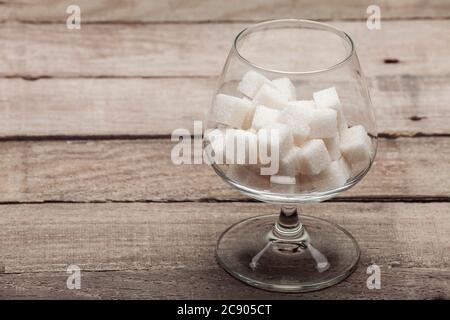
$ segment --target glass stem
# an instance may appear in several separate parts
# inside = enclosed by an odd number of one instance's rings
[[[310,240],[308,234],[299,220],[297,209],[295,206],[282,206],[278,220],[270,231],[268,232],[267,237],[268,242],[252,259],[249,265],[253,271],[257,268],[258,262],[268,249],[273,246],[279,251],[294,253],[297,253],[307,249],[310,244]]]
[[[289,239],[301,237],[304,232],[303,226],[300,222],[296,206],[282,206],[278,220],[274,227],[273,233],[277,237],[281,239]]]

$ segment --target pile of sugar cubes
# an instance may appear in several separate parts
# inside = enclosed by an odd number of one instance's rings
[[[362,125],[348,126],[338,95],[334,87],[315,92],[312,100],[297,100],[296,88],[288,77],[270,80],[263,75],[254,71],[248,71],[239,83],[237,89],[243,96],[237,97],[220,93],[215,96],[211,114],[218,128],[231,128],[235,135],[241,136],[250,145],[256,145],[266,139],[268,130],[277,129],[279,134],[278,144],[279,156],[279,169],[277,173],[270,175],[270,186],[283,185],[301,185],[300,190],[328,190],[344,186],[348,179],[362,171],[370,164],[371,154],[371,139]],[[216,144],[212,146],[215,151],[225,148]],[[230,170],[239,174],[235,166],[230,166]],[[243,155],[248,158],[249,154]]]

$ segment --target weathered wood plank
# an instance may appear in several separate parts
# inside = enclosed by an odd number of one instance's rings
[[[171,160],[171,149],[175,144],[165,140],[149,140],[127,141],[66,141],[14,142],[3,142],[1,146],[0,169],[0,201],[17,201],[21,202],[40,201],[172,201],[208,199],[246,199],[242,195],[227,185],[206,165],[174,165]],[[448,179],[450,151],[450,138],[401,138],[393,140],[380,140],[376,163],[367,176],[353,189],[342,195],[346,196],[371,197],[448,197],[450,188]]]
[[[3,115],[0,119],[0,136],[6,136],[87,135],[168,135],[176,128],[191,128],[194,120],[202,120],[204,111],[208,108],[214,91],[215,79],[184,79],[43,79],[35,81],[29,81],[17,79],[0,79],[0,111]],[[177,89],[170,92],[170,88]]]
[[[0,24],[0,42],[2,46],[1,53],[0,76],[39,77],[43,76],[64,77],[85,77],[108,76],[114,77],[151,76],[215,76],[219,74],[232,43],[234,36],[248,24],[159,24],[150,26],[146,25],[86,25],[79,31],[68,31],[64,24],[43,24]],[[411,75],[444,75],[450,73],[447,44],[450,40],[450,35],[447,31],[450,26],[450,20],[416,20],[412,21],[385,21],[380,31],[368,31],[365,22],[337,22],[332,24],[348,32],[354,38],[366,75],[370,76],[406,74]],[[322,56],[316,56],[324,61],[329,58],[326,51],[321,51]],[[395,64],[383,62],[385,58],[400,60]],[[317,39],[308,42],[310,46],[318,45]]]
[[[344,299],[450,299],[449,292],[450,273],[448,269],[404,268],[398,267],[394,268],[382,267],[382,285],[380,290],[369,290],[366,286],[367,275],[366,266],[362,266],[343,282],[334,286],[321,291],[301,294],[285,294],[273,293],[255,289],[243,284],[232,278],[211,261],[211,266],[201,271],[182,268],[181,269],[165,268],[161,270],[143,271],[124,271],[82,272],[81,290],[68,290],[66,286],[68,274],[64,272],[12,274],[0,275],[0,298],[5,299],[135,299],[284,299]]]
[[[167,135],[177,128],[185,128],[192,130],[193,120],[202,120],[205,112],[208,108],[214,91],[216,79],[212,78],[205,79],[199,78],[191,79],[183,78],[165,79],[43,79],[35,81],[29,81],[18,79],[0,79],[0,137],[27,136],[82,135],[86,136],[105,135]],[[405,76],[384,76],[369,78],[373,102],[377,117],[379,131],[385,133],[399,133],[412,135],[419,132],[424,133],[450,134],[450,115],[447,111],[450,104],[450,76],[432,76],[424,77],[403,75]],[[170,93],[169,88],[177,88]]]
[[[227,1],[205,1],[180,1],[176,0],[162,1],[123,1],[119,2],[78,0],[77,4],[81,7],[82,22],[141,22],[186,21],[230,21],[249,20],[254,21],[270,19],[298,17],[306,19],[367,19],[366,8],[374,2],[369,0],[349,0],[337,2],[332,2],[324,0],[302,0],[298,1],[280,0],[244,1],[235,0]],[[29,0],[19,2],[8,0],[0,3],[0,21],[40,22],[45,21],[63,22],[67,19],[66,8],[74,2],[66,0],[62,1],[48,0],[37,3]],[[422,0],[394,1],[382,0],[375,3],[380,6],[382,18],[386,19],[401,18],[434,18],[449,17],[450,5],[444,1],[434,0],[420,1]]]
[[[228,203],[216,204],[70,204],[0,205],[0,260],[4,274],[0,275],[0,297],[49,297],[124,298],[255,298],[272,297],[325,298],[449,298],[450,284],[449,257],[446,253],[450,248],[450,223],[448,218],[448,203],[411,204],[397,203],[328,203],[302,206],[303,212],[331,220],[348,229],[359,242],[362,252],[359,268],[349,279],[337,286],[324,291],[303,295],[280,295],[252,289],[231,278],[215,264],[213,251],[217,237],[227,226],[243,218],[278,211],[277,207],[263,204]],[[82,270],[82,290],[67,290],[65,268],[70,264],[78,264]],[[366,287],[366,267],[374,262],[381,267],[382,289],[370,291]],[[87,272],[85,271],[118,270],[122,272]],[[7,274],[31,272],[31,274]]]

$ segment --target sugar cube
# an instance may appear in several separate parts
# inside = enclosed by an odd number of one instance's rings
[[[350,177],[350,169],[344,158],[339,159],[334,161],[324,170],[319,174],[313,177],[313,184],[315,188],[323,191],[338,188],[344,186],[346,182]]]
[[[330,157],[324,142],[320,139],[313,139],[309,140],[301,146],[301,153],[299,169],[299,173],[306,175],[315,175],[319,173],[323,170],[330,165],[331,161]]]
[[[224,124],[236,128],[242,128],[248,113],[252,110],[253,107],[251,102],[248,100],[246,100],[232,96],[223,94],[217,94],[214,100],[212,111],[212,115],[214,119],[217,123]]]
[[[293,146],[280,161],[278,174],[280,175],[289,176],[294,176],[297,174],[300,160],[301,150],[298,146]]]
[[[347,179],[347,180],[351,178],[351,168],[347,161],[346,161],[344,157],[340,157],[338,161],[340,167]]]
[[[365,169],[370,163],[371,153],[371,141],[365,129],[362,125],[357,125],[344,130],[340,135],[340,149],[342,154],[350,165],[352,169],[353,173],[358,173]]]
[[[336,137],[330,138],[324,138],[323,140],[326,146],[329,153],[330,157],[332,161],[338,160],[341,156],[340,147],[340,140],[339,135],[334,136]]]
[[[278,118],[279,121],[286,124],[290,127],[296,144],[300,144],[304,142],[308,137],[310,133],[310,123],[314,109],[307,103],[303,103],[302,101],[296,101],[296,104],[289,104],[286,108],[282,110]]]
[[[347,129],[348,129],[348,124],[346,119],[344,115],[343,109],[342,108],[339,110],[337,110],[337,124],[339,133]]]
[[[331,138],[337,136],[337,113],[335,110],[328,108],[321,108],[319,109],[314,109],[312,113],[311,119],[309,124],[310,128],[310,138]]]
[[[272,83],[285,98],[290,101],[292,100],[296,100],[296,89],[292,82],[291,82],[289,78],[283,77],[285,78],[281,78],[272,80]]]
[[[335,87],[330,87],[332,88],[325,89],[314,93],[313,95],[317,108],[329,108],[334,109],[337,113],[337,121],[338,131],[340,132],[348,128],[347,122],[345,117],[343,107],[342,109],[341,103],[336,90]]]
[[[293,139],[292,134],[288,126],[284,124],[276,123],[266,126],[258,131],[258,149],[259,161],[264,167],[264,174],[276,174],[279,170],[279,166],[282,158],[286,156],[289,151],[293,146]],[[270,164],[269,169],[265,166]]]
[[[313,93],[314,100],[318,108],[329,108],[334,109],[337,113],[337,121],[338,131],[340,132],[348,128],[347,122],[345,117],[343,107],[342,109],[341,103],[336,90],[335,87],[333,87],[326,89]]]
[[[227,129],[225,137],[225,154],[226,164],[258,164],[258,142],[256,134],[245,130],[235,129]]]
[[[270,183],[273,184],[294,185],[296,184],[296,178],[291,176],[272,175],[270,178]]]
[[[239,91],[245,95],[250,98],[253,98],[262,86],[263,84],[267,84],[272,85],[270,80],[261,74],[251,70],[247,72],[239,83],[237,89]]]
[[[258,105],[262,105],[270,108],[279,109],[283,109],[288,104],[288,100],[275,88],[271,85],[267,84],[263,84],[262,86],[255,96],[253,100],[253,104],[257,106]]]
[[[243,101],[249,102],[251,103],[251,107],[247,112],[243,125],[242,124],[242,129],[247,130],[251,128],[254,115],[256,108],[248,98],[245,97],[241,99],[245,100]]]
[[[340,101],[336,90],[334,86],[330,88],[318,91],[313,93],[313,97],[316,105],[319,108],[332,108],[336,110],[340,109]]]
[[[265,126],[276,122],[280,114],[280,110],[278,110],[270,108],[263,106],[257,106],[254,113],[251,127],[257,130],[260,129]]]
[[[285,156],[293,146],[293,139],[292,134],[290,129],[287,125],[279,123],[274,123],[261,128],[258,132],[259,146],[265,147],[267,145],[268,150],[270,150],[273,143],[277,143],[279,151],[279,155]]]

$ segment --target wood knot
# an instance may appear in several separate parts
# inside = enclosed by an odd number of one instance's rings
[[[414,115],[415,116],[411,116],[409,119],[412,121],[419,121],[423,119],[424,119],[428,118],[424,116],[420,116]]]
[[[399,59],[393,58],[386,58],[383,60],[385,64],[395,64],[400,62]]]

